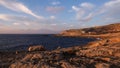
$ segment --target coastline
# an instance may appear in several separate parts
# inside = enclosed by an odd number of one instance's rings
[[[96,68],[100,66],[101,66],[101,68],[105,67],[108,68],[119,68],[120,66],[118,65],[120,61],[120,45],[119,47],[120,41],[120,37],[112,37],[114,38],[109,38],[108,40],[108,38],[103,40],[99,40],[92,42],[88,43],[87,45],[81,46],[77,46],[65,48],[59,48],[54,50],[48,51],[50,50],[43,50],[45,51],[38,50],[18,52],[13,52],[9,53],[9,52],[5,54],[3,51],[4,54],[1,53],[3,57],[3,59],[6,64],[1,65],[1,67],[6,68],[10,66],[11,68],[15,68],[15,67],[19,68],[19,67],[23,68],[23,67],[27,68],[29,64],[29,68],[32,68],[33,66],[38,66],[38,64],[40,68],[49,68],[51,67],[60,68],[58,67],[63,68],[77,68],[82,67],[82,68],[86,67],[87,68],[91,68],[92,65],[92,68]],[[7,57],[5,56],[9,56],[10,57]],[[8,64],[6,63],[7,61],[8,63]],[[34,67],[36,68],[38,67]],[[6,57],[6,60],[5,58]]]
[[[120,36],[119,38],[120,32],[115,33],[117,32],[111,33],[109,32],[105,34],[95,35],[82,35],[78,36],[81,37],[94,38],[98,40],[94,41],[93,41],[86,44],[82,46],[75,46],[71,47],[63,48],[58,47],[57,49],[53,50],[47,50],[44,46],[40,45],[36,46],[31,46],[26,50],[28,51],[18,51],[10,53],[11,52],[5,53],[0,52],[1,56],[0,64],[1,63],[0,67],[3,68],[9,68],[7,67],[14,68],[47,68],[120,68]],[[73,37],[74,35],[73,36],[69,35],[67,36],[69,37]],[[63,36],[62,34],[61,36]],[[78,37],[77,35],[76,37]]]

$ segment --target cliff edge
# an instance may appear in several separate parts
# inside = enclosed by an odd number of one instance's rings
[[[72,29],[64,31],[59,34],[59,36],[91,36],[89,37],[93,36],[92,37],[102,36],[100,37],[105,36],[107,36],[112,35],[112,36],[118,34],[116,35],[119,35],[120,31],[120,23],[115,23],[117,24],[113,24],[102,26],[98,26],[89,28],[77,29]],[[113,33],[113,35],[111,34]]]

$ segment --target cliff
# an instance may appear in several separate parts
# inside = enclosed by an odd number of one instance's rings
[[[111,33],[119,33],[120,31],[120,23],[116,23],[118,24],[113,24],[102,26],[98,26],[89,28],[77,29],[72,29],[64,31],[59,34],[61,36],[81,36],[94,35],[101,35]]]

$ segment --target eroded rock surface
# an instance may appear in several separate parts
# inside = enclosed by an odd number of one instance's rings
[[[28,51],[45,51],[46,50],[45,47],[41,46],[43,45],[38,45],[36,46],[30,46],[28,49]]]
[[[10,65],[10,68],[17,68],[15,67],[20,68],[120,68],[120,41],[120,37],[116,37],[112,38],[109,38],[105,39],[92,42],[89,43],[85,46],[78,46],[66,48],[62,48],[50,51],[36,51],[28,52],[30,53],[25,55],[27,56],[24,56],[21,60],[17,61]]]
[[[103,26],[99,26],[88,28],[78,29],[74,29],[66,30],[60,33],[59,35],[62,36],[79,36],[92,35],[99,35],[111,33],[119,33],[120,31],[120,23],[116,23],[118,24],[112,24]]]

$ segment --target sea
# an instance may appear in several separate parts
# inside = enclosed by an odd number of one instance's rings
[[[74,46],[83,45],[88,44],[86,43],[96,40],[92,38],[73,37],[66,37],[56,36],[52,34],[0,34],[0,50],[9,50],[14,51],[18,50],[17,51],[21,50],[25,50],[30,46],[43,45],[46,49],[51,50],[56,49],[58,47],[64,48]]]

